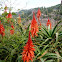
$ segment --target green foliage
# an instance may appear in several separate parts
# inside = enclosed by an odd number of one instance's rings
[[[16,13],[12,12],[12,15],[16,15]]]
[[[46,27],[42,25],[42,29],[40,31],[39,29],[38,37],[35,38],[37,39],[32,38],[33,42],[35,46],[35,59],[34,57],[33,62],[57,62],[58,60],[58,62],[62,61],[61,58],[62,60],[62,55],[61,54],[62,50],[61,46],[62,47],[61,43],[62,39],[61,40],[62,36],[62,30],[61,32],[60,27],[62,27],[62,26],[59,26],[58,28],[58,26],[62,21],[59,21],[53,29],[48,29],[50,28],[46,29]],[[5,30],[6,30],[5,34],[6,34],[3,38],[3,40],[0,35],[0,61],[3,62],[23,62],[22,59],[22,55],[21,55],[23,48],[26,43],[28,39],[28,35],[30,24],[29,25],[27,28],[28,29],[23,29],[23,27],[22,29],[23,25],[17,24],[17,21],[15,25],[14,23],[15,31],[14,35],[10,35],[9,28],[10,30],[10,24],[9,26],[7,22],[5,22],[4,26],[5,24]],[[35,41],[36,39],[36,43]]]
[[[60,7],[60,15],[62,15],[62,4]]]
[[[2,16],[7,16],[8,14],[9,13],[6,12],[2,13]]]

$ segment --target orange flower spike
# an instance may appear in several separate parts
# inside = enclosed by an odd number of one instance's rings
[[[37,21],[36,22],[34,11],[33,14],[33,18],[31,22],[31,33],[33,38],[35,35],[38,36],[37,34],[39,31]]]
[[[50,20],[48,18],[47,25],[47,27],[50,23]]]
[[[5,36],[4,30],[5,32],[5,30],[2,24],[1,25],[1,20],[0,23],[0,34],[2,35],[2,39],[4,35]]]
[[[52,27],[51,26],[51,22],[50,25],[50,30]]]
[[[10,30],[10,33],[11,35],[14,34],[14,30]]]
[[[50,24],[50,30],[51,28],[51,23],[49,19],[48,18],[47,25],[48,27]]]
[[[3,26],[0,22],[0,33],[4,32],[5,31]]]
[[[11,35],[14,34],[14,27],[12,22],[11,25],[12,30],[11,28],[10,33]]]
[[[41,14],[40,8],[38,8],[37,14],[37,18],[40,18]]]
[[[15,26],[11,25],[12,29],[14,29],[14,27]]]
[[[33,61],[34,55],[34,53],[35,49],[33,48],[34,46],[30,36],[30,32],[29,31],[29,36],[27,44],[26,42],[26,47],[25,45],[22,53],[22,59],[24,62],[26,62],[24,61],[29,62],[30,60]]]
[[[12,18],[12,16],[11,11],[10,13],[9,11],[8,18]]]
[[[40,19],[41,13],[40,8],[38,8],[37,15],[38,20],[39,22],[39,26],[41,26],[41,23]]]

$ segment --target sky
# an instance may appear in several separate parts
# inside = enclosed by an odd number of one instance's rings
[[[12,11],[16,12],[19,8],[20,10],[25,9],[29,9],[39,7],[50,7],[61,3],[61,0],[0,0],[2,2],[3,2],[2,6],[3,4],[3,8],[6,4],[9,8],[10,6],[13,7]]]

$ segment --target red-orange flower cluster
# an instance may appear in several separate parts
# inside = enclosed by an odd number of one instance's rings
[[[14,27],[15,26],[11,25],[12,29],[14,29]]]
[[[9,24],[10,21],[11,24],[11,21],[10,20],[12,17],[12,15],[10,11],[9,14],[5,17],[9,20],[7,20]],[[10,19],[8,19],[9,17]]]
[[[14,34],[14,30],[10,30],[10,33],[11,35]]]
[[[0,34],[3,36],[1,37],[5,36],[5,32],[4,34],[5,30],[2,24],[1,25],[1,20],[0,22]]]
[[[49,19],[48,18],[47,25],[48,27],[50,24],[50,30],[51,28],[51,23]]]
[[[31,33],[33,38],[35,35],[38,36],[37,34],[39,31],[37,21],[36,22],[34,11],[33,14],[33,18],[31,22]]]
[[[9,11],[8,18],[12,18],[12,16],[11,11],[10,13]]]
[[[38,19],[41,15],[41,12],[39,7],[37,13],[37,17]]]
[[[26,42],[26,47],[25,45],[22,53],[22,60],[25,62],[25,61],[29,62],[30,60],[33,61],[34,55],[34,53],[35,49],[33,48],[34,46],[30,36],[30,32],[29,31],[29,36],[27,44]]]
[[[40,19],[41,13],[40,8],[38,8],[37,15],[38,20],[39,22],[39,26],[41,26],[41,23]]]
[[[11,25],[12,30],[11,28],[10,33],[11,35],[14,34],[14,27],[15,26]]]

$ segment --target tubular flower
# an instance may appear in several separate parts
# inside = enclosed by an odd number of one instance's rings
[[[5,30],[2,24],[1,25],[1,20],[0,22],[0,33],[2,36],[2,37],[6,34],[4,32]]]
[[[11,35],[14,34],[14,27],[12,22],[10,33]]]
[[[41,13],[40,8],[38,8],[37,15],[38,20],[39,22],[40,27],[41,25],[40,19]]]
[[[12,18],[12,15],[10,11],[7,17],[6,15],[6,17],[8,20],[7,19],[8,23],[12,21],[9,20]],[[8,19],[9,17],[10,19]]]
[[[12,29],[14,29],[14,27],[15,26],[11,25]]]
[[[34,11],[33,14],[33,18],[31,22],[31,33],[33,38],[35,35],[38,36],[37,33],[39,32],[38,27],[37,20],[36,22]]]
[[[21,18],[19,13],[18,22],[19,24],[21,22]]]
[[[29,31],[29,36],[27,44],[26,42],[26,47],[25,45],[22,53],[22,59],[24,62],[26,62],[24,61],[29,62],[30,60],[33,61],[34,55],[34,53],[35,49],[33,48],[34,46],[30,36],[30,32]]]
[[[10,30],[10,33],[11,35],[14,34],[14,30]]]
[[[10,13],[9,11],[8,18],[12,18],[12,16],[11,11]]]
[[[48,27],[50,24],[50,30],[51,28],[51,23],[49,19],[48,18],[47,25]]]

